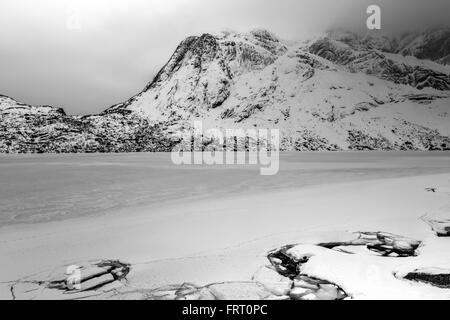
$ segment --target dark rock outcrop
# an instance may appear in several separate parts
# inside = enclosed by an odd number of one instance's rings
[[[403,55],[409,55],[414,56],[420,59],[428,59],[443,64],[450,64],[450,28],[433,28],[421,34],[406,34],[399,40],[398,49],[395,51]]]
[[[314,54],[345,67],[352,72],[363,72],[370,75],[374,75],[382,79],[401,84],[409,85],[421,89],[428,87],[443,91],[450,90],[450,76],[445,73],[419,66],[410,65],[392,60],[387,57],[382,53],[378,51],[368,49],[360,50],[355,50],[350,47],[346,47],[328,38],[317,41],[310,46],[309,51]]]
[[[426,30],[422,32],[410,32],[394,37],[381,34],[375,31],[368,33],[364,35],[353,32],[348,32],[340,30],[329,31],[328,36],[333,39],[339,41],[348,45],[355,49],[366,48],[378,50],[383,52],[399,54],[406,56],[413,56],[419,59],[424,59],[434,61],[441,64],[450,64],[450,28],[446,27],[441,28],[437,27]]]
[[[438,237],[449,237],[450,235],[450,213],[448,213],[446,218],[441,216],[442,217],[438,217],[434,218],[427,215],[422,217],[421,219],[430,226],[433,231],[435,232]]]
[[[446,269],[434,268],[429,268],[425,269],[417,269],[402,276],[396,275],[401,278],[412,281],[420,282],[432,285],[437,287],[446,289],[450,289],[450,270]]]

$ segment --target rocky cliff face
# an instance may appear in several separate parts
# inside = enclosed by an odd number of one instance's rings
[[[405,56],[414,56],[420,59],[428,59],[442,64],[449,65],[450,63],[450,27],[445,29],[433,29],[421,34],[411,34],[403,36],[400,40],[398,45],[397,52]]]
[[[428,66],[417,63],[407,63],[402,59],[394,55],[390,55],[371,49],[355,48],[350,46],[346,46],[339,42],[325,38],[314,43],[310,47],[309,51],[314,54],[324,58],[346,68],[346,70],[353,73],[360,72],[396,83],[408,85],[420,89],[427,87],[445,91],[450,90],[450,75],[440,71],[440,66]]]
[[[413,32],[404,34],[399,37],[389,37],[381,34],[373,33],[362,35],[351,32],[347,32],[338,30],[330,31],[328,37],[349,45],[355,48],[360,47],[367,49],[374,49],[389,53],[399,54],[403,56],[412,56],[421,59],[430,60],[445,65],[450,64],[450,28],[433,28],[421,33]]]
[[[299,42],[283,41],[264,29],[244,34],[238,33],[206,34],[185,39],[178,47],[167,63],[142,92],[124,102],[108,108],[101,115],[78,117],[65,115],[61,109],[21,105],[13,100],[5,97],[0,100],[0,152],[166,151],[179,142],[179,131],[191,127],[192,120],[202,120],[205,128],[280,128],[282,135],[281,150],[450,150],[450,67],[445,65],[448,46],[448,32],[443,30],[395,40],[378,36],[360,36],[349,33],[336,32]],[[436,49],[432,54],[424,49],[432,43]]]

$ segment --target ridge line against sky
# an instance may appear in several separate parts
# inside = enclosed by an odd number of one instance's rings
[[[127,99],[141,90],[168,60],[176,47],[187,36],[230,29],[245,32],[255,28],[266,28],[282,38],[296,40],[310,33],[315,33],[336,27],[354,30],[364,30],[367,5],[376,4],[382,8],[382,31],[391,34],[428,28],[438,24],[448,26],[447,16],[450,11],[450,1],[446,0],[371,0],[180,0],[7,0],[2,0],[0,4],[0,93],[29,104],[38,105],[44,104],[62,107],[70,114],[94,114]]]

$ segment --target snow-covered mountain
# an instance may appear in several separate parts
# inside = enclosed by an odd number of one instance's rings
[[[266,30],[256,30],[249,33],[228,32],[215,35],[207,34],[187,38],[179,45],[167,63],[142,92],[122,103],[112,106],[99,115],[79,117],[66,115],[61,109],[22,105],[7,97],[0,98],[0,152],[21,152],[128,151],[157,150],[166,151],[179,141],[179,131],[190,127],[194,120],[202,120],[204,128],[279,128],[282,133],[282,150],[450,150],[450,102],[449,29],[439,29],[416,35],[409,35],[394,39],[378,35],[361,35],[337,31],[295,42],[282,40]]]

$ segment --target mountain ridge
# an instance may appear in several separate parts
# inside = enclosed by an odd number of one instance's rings
[[[282,133],[281,150],[450,150],[449,106],[450,102],[450,70],[446,58],[448,42],[447,29],[414,36],[393,45],[390,39],[379,37],[358,36],[351,33],[336,32],[297,42],[283,41],[267,30],[259,29],[246,33],[229,32],[188,37],[180,43],[168,61],[142,91],[125,101],[110,107],[98,115],[80,116],[69,116],[57,108],[47,107],[48,116],[31,106],[0,98],[0,152],[101,152],[168,151],[182,139],[180,132],[190,128],[193,120],[202,120],[205,128],[279,128]],[[426,57],[422,47],[426,42],[441,43],[439,54],[425,59],[409,56],[402,56],[404,52]],[[63,139],[63,145],[35,139],[43,132],[54,140]],[[28,110],[26,116],[17,110]]]

